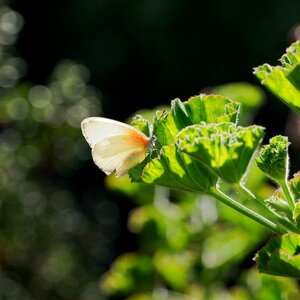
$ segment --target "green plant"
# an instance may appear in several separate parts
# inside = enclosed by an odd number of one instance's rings
[[[173,189],[212,197],[259,223],[276,234],[257,254],[255,259],[261,272],[290,277],[300,278],[300,261],[298,257],[300,240],[299,213],[299,175],[290,180],[289,173],[288,138],[280,135],[271,138],[268,145],[260,147],[264,136],[264,128],[256,125],[246,126],[239,125],[240,104],[224,96],[200,94],[183,103],[178,99],[173,100],[170,108],[156,112],[152,122],[141,117],[135,118],[133,124],[146,134],[153,129],[156,140],[156,147],[144,161],[129,170],[129,176],[133,182],[162,186]],[[261,82],[298,113],[300,109],[300,83],[297,77],[300,60],[300,41],[290,47],[281,59],[282,67],[261,66],[254,70]],[[248,175],[255,166],[264,174],[278,185],[278,189],[274,194],[263,197],[256,195],[256,189],[251,190],[251,184],[248,180]],[[189,258],[184,264],[186,270],[178,268],[178,277],[181,273],[181,283],[167,283],[174,289],[188,294],[188,277],[192,265],[197,264],[197,255],[189,250],[187,252],[180,248],[180,256]],[[158,262],[158,266],[152,263],[148,270],[153,282],[153,273],[157,272],[168,282],[172,277],[164,275],[163,270],[171,270],[175,263],[173,259],[179,252],[173,249],[163,261],[170,262],[170,267]],[[144,206],[143,213],[139,212],[138,219],[150,216],[154,217],[157,212],[146,212]],[[109,290],[107,283],[113,281],[112,277],[104,277],[103,286]],[[156,252],[160,245],[153,249],[154,258],[165,254]],[[227,243],[231,236],[223,232],[220,236],[224,235]],[[183,210],[186,218],[193,211]],[[162,200],[154,197],[156,205]],[[191,238],[191,234],[184,233],[183,236]],[[176,278],[176,267],[172,272]],[[246,240],[238,242],[247,245]],[[244,223],[252,226],[249,220]],[[153,211],[152,205],[147,208]],[[198,242],[207,245],[206,241]],[[185,246],[191,242],[185,241]],[[221,247],[219,241],[216,247]],[[134,299],[149,299],[140,297]],[[169,210],[173,205],[169,203]],[[185,222],[181,218],[179,223]],[[254,240],[247,240],[255,244]],[[258,181],[259,177],[253,180]],[[229,257],[226,262],[230,262]]]

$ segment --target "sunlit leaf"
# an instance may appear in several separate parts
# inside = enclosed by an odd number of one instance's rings
[[[160,185],[182,190],[191,191],[205,192],[209,191],[211,187],[215,186],[218,178],[211,172],[200,162],[186,154],[178,152],[175,144],[163,147],[158,157],[153,159],[141,169],[141,166],[130,169],[129,173],[133,181]]]
[[[291,190],[293,194],[295,199],[296,199],[296,202],[298,202],[300,198],[300,172],[297,172],[290,181],[289,184]]]
[[[265,200],[266,205],[272,210],[280,216],[289,220],[293,220],[293,216],[291,211],[286,201],[279,196],[281,195],[276,195],[276,194]]]
[[[295,208],[293,212],[293,217],[297,225],[300,227],[300,202],[297,202],[295,206]]]
[[[266,300],[264,299],[280,300],[287,299],[285,300],[300,299],[299,285],[296,279],[283,277],[279,276],[274,276],[267,274],[262,273],[258,273],[257,269],[254,268],[249,271],[244,273],[242,277],[244,284],[242,285],[247,287],[247,293],[248,297],[245,299],[249,299]],[[235,299],[240,300],[240,298]]]
[[[269,144],[264,146],[260,151],[259,155],[256,159],[256,162],[259,168],[268,176],[276,182],[281,182],[286,180],[288,172],[288,149],[289,143],[287,137],[282,136],[278,135],[269,140]]]
[[[206,95],[202,94],[198,96],[192,97],[187,102],[182,102],[178,99],[173,100],[171,104],[171,109],[169,113],[162,113],[160,117],[157,118],[154,124],[155,128],[155,134],[160,145],[168,145],[174,142],[177,134],[182,129],[193,124],[198,124],[202,122],[210,123],[231,122],[236,123],[239,108],[239,104],[228,99],[223,96],[213,95]]]
[[[281,66],[277,66],[273,67],[267,64],[262,65],[255,69],[254,74],[260,79],[261,83],[265,86],[270,90],[292,109],[299,113],[300,113],[300,81],[299,77],[300,73],[300,43],[298,40],[288,48],[286,54],[281,57]]]
[[[217,176],[211,172],[200,162],[185,153],[179,152],[175,144],[175,140],[178,132],[184,128],[194,124],[198,124],[204,121],[209,124],[214,123],[220,123],[225,121],[236,122],[239,106],[236,102],[233,102],[222,96],[210,95],[200,95],[191,98],[186,102],[182,102],[178,99],[173,100],[171,104],[171,110],[168,112],[163,111],[158,113],[154,123],[154,132],[157,139],[156,142],[157,150],[150,155],[140,164],[130,170],[129,173],[133,181],[155,184],[183,190],[191,191],[208,192],[212,186],[216,186]]]
[[[208,124],[194,125],[184,129],[177,135],[177,144],[180,151],[201,162],[223,179],[230,183],[239,183],[245,174],[251,159],[255,151],[262,139],[264,134],[264,128],[259,126],[241,127],[237,127],[232,123],[222,123],[218,124]]]
[[[286,234],[271,239],[256,255],[255,259],[258,264],[258,267],[261,272],[267,273],[275,275],[293,277],[300,278],[300,236],[293,234]]]
[[[261,107],[264,102],[265,95],[263,91],[260,87],[254,85],[246,82],[233,82],[235,83],[230,83],[223,85],[214,87],[211,91],[216,94],[225,96],[230,99],[238,102],[241,104],[240,108],[239,117],[239,121],[238,119],[240,125],[249,125],[251,122],[257,110]]]
[[[256,108],[261,106],[263,102],[264,98],[264,93],[261,88],[252,84],[245,82],[235,82],[219,86],[217,86],[212,89],[215,94],[222,95],[232,100],[240,102],[240,103],[246,107]]]
[[[139,130],[143,132],[145,135],[150,136],[150,125],[149,121],[145,119],[145,118],[140,115],[136,115],[133,119],[131,123],[131,124]]]

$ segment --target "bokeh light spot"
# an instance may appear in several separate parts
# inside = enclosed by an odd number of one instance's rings
[[[8,103],[7,108],[7,112],[10,117],[15,120],[21,120],[25,118],[26,118],[27,114],[28,114],[29,108],[27,103],[26,100],[20,97],[15,97],[17,98],[12,98],[10,102]],[[0,71],[1,73],[1,69]]]

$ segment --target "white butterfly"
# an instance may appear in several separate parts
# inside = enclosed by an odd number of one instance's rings
[[[143,133],[134,127],[127,124],[110,119],[99,117],[91,117],[83,120],[81,124],[82,133],[92,149],[92,156],[95,164],[104,172],[108,175],[115,171],[117,177],[127,173],[128,170],[138,163],[144,160],[151,146],[151,139],[149,138]]]

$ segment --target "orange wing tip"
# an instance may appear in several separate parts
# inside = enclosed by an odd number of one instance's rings
[[[132,143],[134,143],[140,145],[142,144],[145,148],[148,148],[150,145],[150,141],[148,137],[147,137],[143,134],[139,134],[138,132],[132,131],[130,133],[131,140],[132,138]]]

